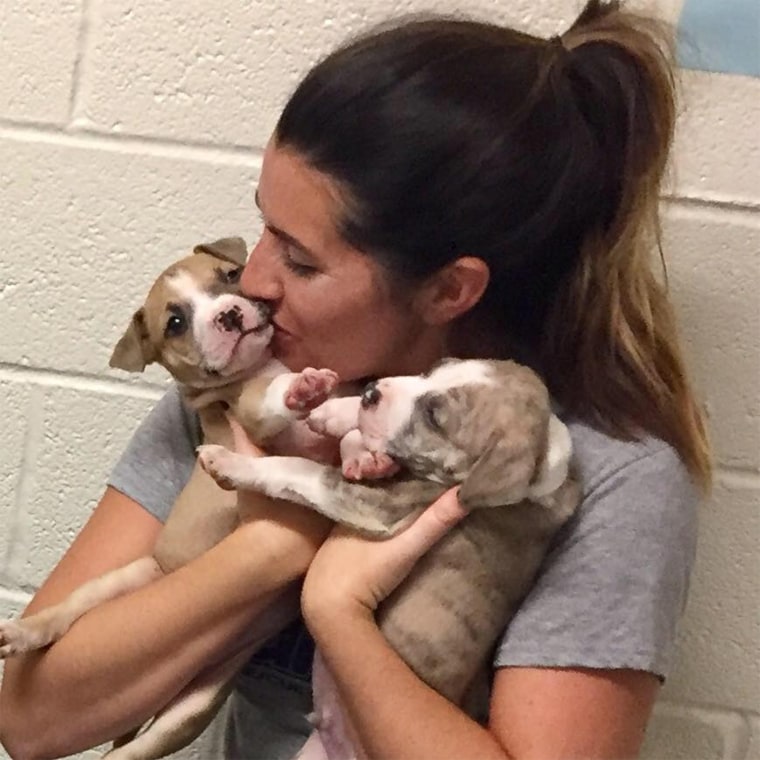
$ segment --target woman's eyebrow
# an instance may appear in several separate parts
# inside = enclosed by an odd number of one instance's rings
[[[265,221],[266,228],[273,234],[280,239],[304,253],[310,256],[314,257],[315,255],[310,249],[293,236],[281,229]],[[258,189],[255,192],[254,198],[255,204],[260,211],[264,211],[261,207]]]

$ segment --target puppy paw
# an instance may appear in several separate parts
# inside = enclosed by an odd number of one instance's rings
[[[198,461],[204,471],[212,477],[223,490],[236,490],[239,486],[239,480],[235,477],[239,469],[239,459],[244,457],[220,445],[207,444],[199,446],[196,450]]]
[[[305,420],[307,427],[313,432],[320,435],[341,438],[345,433],[346,426],[339,414],[336,414],[336,403],[344,399],[330,399],[311,410]]]
[[[53,635],[46,635],[44,630],[34,626],[27,625],[21,621],[11,620],[0,621],[0,659],[38,649],[50,643],[53,639]]]
[[[322,369],[306,368],[295,378],[286,392],[284,399],[285,406],[290,410],[301,413],[305,416],[309,412],[324,402],[339,383],[339,376],[330,369]]]
[[[342,464],[342,472],[345,478],[351,480],[378,479],[389,477],[397,473],[401,467],[387,454],[364,451],[345,459]]]

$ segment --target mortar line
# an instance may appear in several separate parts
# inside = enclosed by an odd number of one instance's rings
[[[760,490],[760,472],[747,468],[716,466],[715,473],[715,483],[731,488],[742,490]]]
[[[77,54],[73,65],[71,91],[69,99],[68,124],[70,125],[78,118],[82,105],[82,85],[86,63],[89,57],[89,45],[93,0],[81,0],[81,12],[77,40]]]
[[[728,750],[724,757],[728,760],[746,760],[751,738],[751,727],[748,719],[756,714],[752,711],[742,708],[728,706],[712,702],[701,702],[685,699],[681,700],[669,699],[662,699],[657,701],[665,710],[674,709],[675,715],[693,716],[695,712],[702,719],[703,717],[712,718],[736,720],[738,731],[732,732],[725,736],[727,740],[723,750]]]
[[[0,599],[17,604],[22,607],[25,607],[31,599],[33,594],[30,592],[0,587]]]
[[[259,147],[219,143],[188,139],[175,139],[168,137],[146,136],[124,133],[110,133],[74,126],[64,128],[50,124],[18,121],[0,118],[0,139],[34,142],[78,148],[157,156],[163,158],[177,158],[200,162],[219,163],[250,168],[260,168],[264,150]],[[731,199],[663,193],[660,201],[686,207],[709,208],[737,212],[760,212],[760,201],[740,198]]]
[[[756,212],[760,211],[760,202],[748,200],[713,198],[683,195],[663,194],[660,199],[663,202],[691,208],[712,208],[725,211],[734,212]]]
[[[22,446],[22,453],[16,485],[14,492],[14,502],[11,522],[2,569],[4,578],[10,581],[10,568],[18,542],[22,536],[21,526],[25,510],[29,506],[36,466],[35,452],[39,452],[40,444],[44,436],[44,398],[39,388],[31,387],[29,395],[26,418],[27,425]]]
[[[143,382],[136,384],[121,379],[104,377],[89,373],[41,368],[31,368],[0,362],[0,380],[17,383],[24,383],[39,387],[53,387],[94,392],[106,395],[115,395],[154,400],[165,392],[166,386],[155,383]]]
[[[214,144],[209,142],[134,135],[122,133],[108,133],[74,126],[64,129],[56,125],[16,121],[0,118],[0,139],[30,143],[39,143],[57,146],[121,153],[127,155],[148,155],[163,158],[170,158],[259,169],[263,154],[262,148],[228,144]]]
[[[676,711],[685,710],[694,710],[722,717],[740,717],[742,718],[753,717],[758,713],[748,708],[731,706],[710,701],[701,701],[685,698],[677,698],[673,697],[667,698],[663,697],[657,700],[657,704],[665,708],[675,708]]]

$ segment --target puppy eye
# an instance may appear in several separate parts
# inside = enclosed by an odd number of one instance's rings
[[[173,314],[168,319],[166,324],[164,333],[166,337],[177,337],[181,335],[186,331],[188,326],[187,321],[183,315],[179,314]]]
[[[234,269],[225,271],[221,274],[224,281],[230,284],[236,284],[239,282],[242,272],[242,266]]]
[[[421,405],[422,417],[426,425],[433,431],[440,432],[444,432],[443,405],[443,400],[438,396],[427,396],[420,400]]]

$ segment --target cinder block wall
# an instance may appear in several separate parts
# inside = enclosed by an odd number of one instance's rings
[[[189,0],[4,0],[0,18],[0,240],[0,414],[5,421],[0,456],[0,616],[20,610],[96,504],[109,469],[134,428],[160,393],[165,378],[157,371],[132,382],[106,368],[110,350],[155,273],[197,241],[234,233],[253,239],[256,231],[253,195],[263,147],[286,95],[309,65],[351,31],[396,12],[421,9],[458,10],[546,34],[562,31],[578,9],[580,0],[485,0],[301,1]],[[645,746],[646,757],[698,760],[760,758],[760,560],[760,345],[760,154],[756,130],[760,119],[760,80],[686,71],[673,181],[663,200],[670,278],[696,379],[709,411],[719,470],[714,496],[702,511],[699,557],[682,634],[679,667],[665,689]],[[655,10],[675,21],[682,0],[660,0]],[[193,754],[213,758],[209,735]]]

